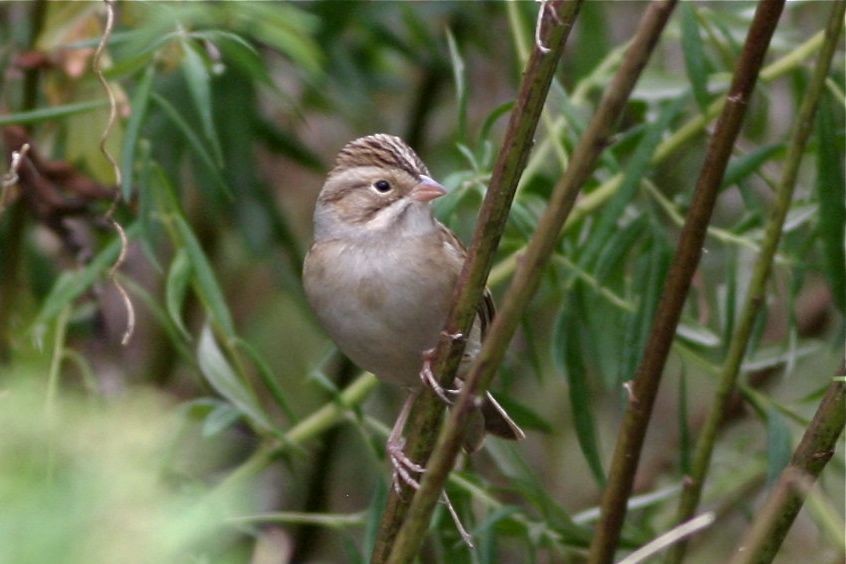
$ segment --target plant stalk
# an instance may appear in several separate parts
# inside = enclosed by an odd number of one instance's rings
[[[601,153],[608,145],[619,117],[673,10],[677,0],[655,0],[646,10],[620,68],[574,153],[567,171],[554,190],[547,209],[540,221],[536,232],[520,261],[514,281],[505,296],[502,309],[495,319],[483,345],[482,350],[464,381],[462,394],[452,409],[424,474],[420,489],[414,497],[406,521],[400,531],[389,562],[404,562],[414,555],[421,542],[433,510],[462,442],[463,430],[477,398],[488,386],[503,358],[505,351],[538,284],[545,265],[552,255],[561,227],[572,208],[581,186],[588,180]]]
[[[755,513],[755,518],[743,538],[730,563],[735,564],[764,564],[772,562],[812,486],[823,469],[835,452],[836,444],[844,428],[846,421],[846,360],[841,365],[837,379],[830,384],[810,425],[806,430],[787,467],[782,473],[770,496],[762,508]]]
[[[720,186],[766,53],[784,6],[784,0],[763,0],[757,6],[724,106],[709,144],[685,224],[681,233],[677,251],[670,269],[642,359],[637,370],[609,471],[607,486],[602,496],[601,515],[592,543],[588,561],[594,564],[611,562],[617,547],[644,440],[666,360],[674,339],[684,303],[702,252],[702,247]]]
[[[452,306],[445,328],[445,335],[468,334],[474,320],[499,241],[502,236],[519,179],[526,164],[539,118],[556,68],[570,31],[581,6],[582,0],[551,0],[538,7],[543,11],[540,34],[543,46],[536,45],[529,59],[509,121],[503,145],[494,166],[489,187],[480,212],[473,240],[453,295]],[[406,428],[415,430],[407,437],[406,454],[413,460],[425,464],[434,445],[445,407],[432,391],[424,391],[417,401]],[[372,557],[374,563],[384,563],[392,552],[403,561],[410,561],[412,557],[401,557],[410,549],[413,554],[422,539],[417,538],[399,552],[394,550],[394,542],[409,508],[411,492],[404,487],[399,494],[392,489],[380,524]],[[434,370],[443,386],[451,386],[465,346],[462,340],[444,336],[438,342],[433,363]]]
[[[697,509],[708,470],[719,426],[727,411],[744,355],[747,348],[755,321],[765,301],[766,284],[777,249],[787,214],[790,208],[800,164],[808,139],[812,130],[817,103],[823,90],[833,56],[836,51],[846,9],[846,0],[839,0],[832,8],[822,48],[818,56],[812,78],[805,92],[791,137],[785,164],[761,247],[738,324],[730,343],[728,353],[721,372],[716,397],[696,445],[690,475],[684,482],[684,487],[679,502],[675,523],[682,523],[691,518]],[[674,546],[668,556],[668,561],[677,563],[682,561],[687,543],[683,541]]]

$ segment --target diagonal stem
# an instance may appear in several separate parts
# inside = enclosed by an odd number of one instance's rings
[[[419,491],[415,496],[388,562],[405,562],[414,555],[421,542],[439,494],[453,465],[462,441],[463,428],[476,400],[489,384],[502,360],[508,344],[538,284],[544,266],[549,260],[559,233],[581,187],[591,174],[599,155],[607,146],[619,117],[675,5],[675,0],[655,0],[646,10],[622,65],[602,100],[596,113],[574,153],[565,175],[555,188],[546,211],[538,224],[538,229],[520,262],[514,282],[505,296],[502,309],[495,319],[481,351],[465,381],[461,396],[451,412],[430,460]]]
[[[730,564],[767,564],[773,560],[816,479],[835,452],[836,445],[846,423],[846,360],[841,365],[837,378],[830,383],[810,425],[806,430],[787,467],[782,473],[770,496],[762,508],[756,512],[752,526],[747,530]]]
[[[452,383],[463,352],[463,342],[445,335],[467,334],[475,317],[498,244],[503,232],[519,178],[526,164],[539,118],[559,59],[583,0],[553,0],[540,5],[544,15],[539,23],[541,42],[550,52],[544,52],[536,45],[527,64],[513,110],[510,117],[503,145],[493,169],[491,181],[479,216],[474,238],[456,288],[444,333],[436,348],[433,365],[442,385],[448,386]],[[427,460],[432,450],[445,407],[434,394],[426,390],[416,403],[408,426],[415,431],[409,434],[406,453],[412,460],[421,463]],[[405,487],[399,494],[391,492],[378,532],[371,562],[380,563],[387,560],[409,507],[411,492]],[[431,502],[436,503],[439,492]]]
[[[771,211],[760,253],[755,266],[739,321],[731,340],[727,357],[723,365],[714,404],[709,413],[695,448],[690,477],[686,480],[677,511],[676,522],[681,523],[692,517],[698,505],[709,466],[719,426],[728,408],[743,358],[750,339],[754,323],[764,302],[767,280],[778,245],[787,213],[790,207],[802,156],[808,139],[813,128],[814,116],[818,100],[823,90],[833,56],[836,50],[846,8],[846,0],[840,0],[832,8],[822,48],[818,56],[812,79],[806,89],[792,134],[784,169],[776,194],[776,200]],[[687,543],[681,542],[673,547],[668,561],[681,563]]]
[[[637,370],[630,400],[623,420],[610,467],[608,483],[601,500],[601,515],[591,547],[588,562],[598,564],[612,561],[619,539],[626,512],[626,503],[631,493],[643,443],[667,357],[675,335],[680,315],[702,252],[702,247],[721,182],[771,39],[784,6],[784,0],[762,0],[757,6],[724,106],[709,144],[687,217],[641,362]]]

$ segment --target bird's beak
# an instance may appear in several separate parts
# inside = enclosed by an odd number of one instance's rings
[[[446,189],[439,183],[427,176],[421,174],[420,178],[421,182],[413,188],[409,194],[412,199],[422,202],[427,202],[442,196],[447,193]]]

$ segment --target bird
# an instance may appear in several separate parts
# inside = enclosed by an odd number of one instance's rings
[[[317,197],[314,212],[314,237],[303,266],[303,284],[306,297],[321,326],[343,353],[361,368],[372,373],[381,380],[410,390],[389,438],[387,448],[394,470],[395,488],[398,478],[413,486],[418,485],[410,472],[420,473],[424,469],[404,456],[402,432],[412,405],[423,384],[427,384],[448,401],[431,372],[430,360],[450,310],[450,301],[468,252],[454,233],[434,217],[430,202],[448,193],[444,187],[434,180],[418,155],[400,137],[379,133],[352,140],[341,149]],[[480,448],[486,432],[510,440],[522,440],[526,435],[489,393],[485,394],[465,431],[464,450],[470,453]],[[478,352],[496,310],[490,293],[486,288],[467,339],[458,378],[466,372]]]

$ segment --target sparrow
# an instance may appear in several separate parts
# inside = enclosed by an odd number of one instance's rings
[[[452,294],[468,252],[453,232],[435,218],[429,202],[446,194],[445,188],[431,178],[429,171],[417,154],[398,137],[380,133],[356,139],[342,148],[318,196],[314,212],[314,241],[304,261],[303,282],[307,299],[321,326],[344,354],[362,369],[370,371],[383,381],[406,387],[410,392],[389,438],[388,450],[397,475],[409,484],[416,484],[407,471],[422,472],[422,468],[402,455],[402,431],[422,381],[444,396],[428,364],[449,312]],[[473,452],[481,446],[486,432],[508,439],[519,440],[526,436],[489,393],[485,395],[465,432],[464,451]],[[495,311],[491,293],[486,289],[468,337],[459,373],[460,379],[478,353]]]

